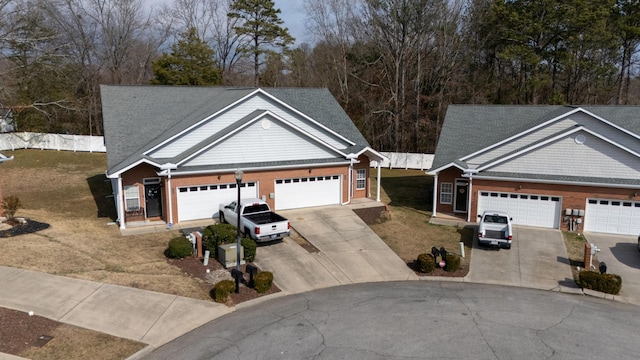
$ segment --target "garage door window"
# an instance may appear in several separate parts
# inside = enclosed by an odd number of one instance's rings
[[[440,203],[445,204],[451,204],[452,202],[452,198],[453,184],[451,183],[441,183],[440,202]]]
[[[359,190],[365,189],[366,185],[366,169],[359,169],[357,170],[356,183],[356,189]]]
[[[138,186],[124,186],[125,197],[126,211],[135,211],[140,209],[139,191]]]

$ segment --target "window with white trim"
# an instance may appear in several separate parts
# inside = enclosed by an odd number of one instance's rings
[[[445,204],[451,204],[452,202],[453,187],[453,183],[441,183],[440,188],[440,203]]]
[[[125,204],[125,211],[136,211],[140,209],[140,204],[139,191],[138,186],[124,186]]]
[[[356,176],[356,189],[358,190],[362,190],[366,188],[366,169],[357,169]]]

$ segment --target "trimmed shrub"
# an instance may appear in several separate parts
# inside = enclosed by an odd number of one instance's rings
[[[619,294],[621,287],[621,277],[616,274],[603,274],[596,272],[587,270],[579,271],[578,280],[578,286],[596,291],[615,295]]]
[[[184,236],[180,236],[172,239],[169,242],[167,250],[165,251],[165,255],[170,258],[176,258],[181,259],[191,255],[192,253],[192,245],[190,241]]]
[[[244,249],[244,260],[248,263],[253,262],[255,259],[256,254],[257,250],[257,244],[253,239],[247,238],[242,238],[241,240],[241,244]]]
[[[231,294],[231,293],[235,291],[235,285],[234,281],[230,280],[223,280],[215,284],[214,289],[214,300],[219,303],[223,303],[227,301]]]
[[[416,267],[419,272],[424,273],[428,273],[432,272],[435,268],[435,260],[434,258],[431,254],[425,253],[421,254],[419,254],[416,263]]]
[[[232,225],[224,223],[226,224],[217,224],[211,225],[205,228],[202,233],[202,237],[204,250],[210,250],[210,257],[218,258],[217,249],[219,245],[233,243],[237,241],[237,229]]]
[[[264,271],[266,272],[260,272],[256,275],[254,279],[255,283],[255,288],[258,293],[265,293],[271,289],[273,282],[273,274],[270,272]]]
[[[19,208],[23,208],[20,199],[16,196],[10,195],[12,196],[5,197],[2,202],[2,207],[4,210],[5,215],[8,219],[12,219],[14,218],[16,213]]]
[[[461,259],[458,255],[451,253],[447,253],[445,261],[445,265],[444,270],[448,272],[454,272],[460,269],[461,265]]]

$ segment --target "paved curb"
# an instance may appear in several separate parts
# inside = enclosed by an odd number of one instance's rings
[[[150,345],[147,345],[146,347],[142,349],[125,359],[126,360],[136,360],[141,359],[150,353],[156,348]]]

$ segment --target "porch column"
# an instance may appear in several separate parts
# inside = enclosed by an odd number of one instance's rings
[[[472,174],[469,174],[469,186],[467,204],[468,204],[467,209],[467,222],[470,222],[471,209],[472,191]]]
[[[120,224],[120,229],[124,229],[126,228],[125,223],[125,215],[123,199],[124,192],[123,189],[122,178],[119,174],[117,180],[117,193],[115,194],[117,209],[118,217]]]
[[[438,176],[437,172],[434,176],[433,190],[432,209],[432,217],[436,217],[437,213],[436,207],[438,194],[437,192],[438,182]]]
[[[171,171],[169,168],[168,173],[168,184],[167,182],[168,188],[168,195],[169,199],[168,203],[169,207],[169,222],[170,226],[174,224],[173,217],[172,195],[171,178]]]
[[[379,202],[381,201],[380,197],[381,181],[381,161],[378,161],[377,168],[377,186],[376,201]]]

